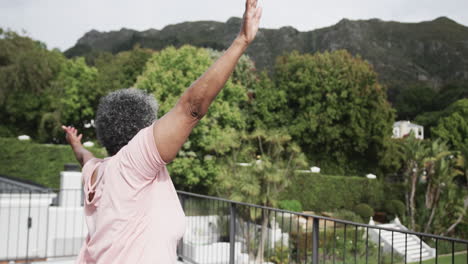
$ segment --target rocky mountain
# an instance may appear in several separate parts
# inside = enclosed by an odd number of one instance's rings
[[[278,29],[261,29],[255,41],[247,51],[259,69],[271,69],[277,56],[295,50],[304,53],[345,49],[354,55],[358,55],[370,62],[378,73],[380,80],[394,90],[415,82],[426,82],[434,87],[439,87],[446,83],[456,81],[468,81],[468,28],[446,17],[442,17],[431,21],[416,23],[389,22],[376,19],[355,21],[344,19],[335,25],[328,27],[306,32],[301,32],[291,27],[285,27]],[[76,45],[65,52],[68,57],[81,56],[97,51],[106,51],[114,53],[130,49],[138,44],[142,47],[158,50],[170,45],[177,46],[189,44],[201,47],[207,47],[219,50],[226,49],[238,32],[241,22],[240,18],[231,18],[225,23],[209,21],[187,22],[168,26],[161,30],[152,29],[141,32],[124,28],[119,31],[103,32],[92,30],[79,39]]]

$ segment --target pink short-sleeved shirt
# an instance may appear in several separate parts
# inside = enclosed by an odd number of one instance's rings
[[[153,134],[153,125],[143,129],[124,147],[114,156],[103,159],[92,158],[84,165],[82,174],[85,193],[85,216],[88,229],[88,234],[77,259],[77,264],[134,264],[176,263],[176,249],[178,240],[183,236],[185,228],[185,217],[175,189],[167,170],[164,162],[161,158],[156,147]],[[91,187],[91,176],[96,169],[96,181]],[[92,201],[88,200],[89,194],[95,192]]]

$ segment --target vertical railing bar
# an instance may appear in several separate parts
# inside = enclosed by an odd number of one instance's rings
[[[60,203],[60,198],[62,195],[62,191],[63,190],[59,189],[56,198],[56,203],[57,201],[56,207],[57,207],[55,211],[55,230],[54,237],[55,241],[54,246],[54,257],[57,257],[57,248],[58,226],[58,218],[59,212],[58,208]],[[87,195],[86,197],[85,195],[85,199],[88,199]]]
[[[394,248],[393,250],[394,244],[394,233],[392,230],[391,235],[392,235],[391,238],[391,264],[393,264],[393,258]]]
[[[419,236],[420,242],[420,256],[419,263],[422,264],[422,236]]]
[[[327,263],[326,262],[326,256],[327,252],[326,248],[327,236],[327,229],[326,231],[327,224],[327,220],[324,220],[324,232],[323,247],[322,245],[323,251],[323,264]]]
[[[307,264],[308,256],[307,252],[307,248],[308,234],[307,236],[308,230],[308,223],[309,217],[307,217],[306,220],[305,236],[305,245],[304,249],[305,253],[304,251],[305,255],[305,263]]]
[[[436,255],[435,260],[435,264],[438,264],[438,239],[436,238],[435,244],[435,248],[436,252],[435,251]],[[466,263],[468,264],[468,262]]]
[[[273,244],[272,246],[273,254],[275,254],[276,244],[276,238],[277,236],[276,231],[276,227],[275,229],[277,222],[277,213],[278,212],[274,211],[274,221],[272,221],[272,224],[275,225],[271,227],[273,231],[273,238],[272,242]],[[271,252],[269,256],[271,257]]]
[[[355,232],[354,247],[354,264],[357,264],[357,237],[358,227],[356,224],[355,228]]]
[[[343,255],[343,263],[345,264],[346,262],[346,245],[347,229],[347,224],[345,224],[344,227],[344,241],[343,246],[344,244]]]
[[[68,224],[68,215],[67,210],[64,210],[64,223],[65,223],[62,235],[63,238],[67,237],[65,236]],[[63,244],[63,247],[62,256],[65,255],[66,255],[67,248],[66,239]],[[69,190],[65,189],[67,197],[68,199],[68,194]]]
[[[73,210],[73,232],[72,245],[72,249],[71,254],[75,254],[75,243],[76,229],[75,231],[76,225],[76,210]],[[76,190],[72,190],[74,199],[74,204],[76,207],[76,204],[77,190],[75,189]]]
[[[455,246],[454,248],[455,243],[456,242],[452,241],[452,264],[455,264]]]
[[[332,251],[333,255],[333,264],[335,264],[336,257],[335,256],[335,251],[337,239],[336,236],[336,223],[335,221],[333,222],[334,224],[333,236],[334,240],[333,253]]]
[[[224,218],[225,218],[222,205],[221,202],[221,201],[218,200],[217,203],[218,210],[219,210],[221,215],[220,218],[221,216],[221,221],[224,222]],[[220,255],[223,257],[224,257],[225,253],[225,252],[223,249]],[[220,205],[221,204],[221,207]]]
[[[319,255],[318,251],[319,247],[319,223],[320,223],[318,218],[314,217],[313,220],[313,224],[312,237],[313,235],[312,242],[313,248],[312,252],[313,256],[312,257],[312,264],[318,264],[319,260]]]
[[[21,213],[22,209],[20,201],[22,201],[23,192],[21,189],[19,192],[20,196],[19,203],[18,202],[18,207],[19,211],[18,212],[18,219],[17,223],[21,223]],[[16,260],[19,258],[19,251],[20,233],[20,229],[18,225],[17,228],[18,226],[17,231],[18,229],[17,236],[17,245],[15,261]]]
[[[9,241],[10,237],[10,227],[11,209],[11,201],[13,194],[13,189],[10,189],[9,201],[8,212],[8,222],[7,227],[8,225],[7,236],[7,241]],[[7,244],[7,249],[6,258],[8,261],[9,257],[9,244],[11,243],[5,243]]]
[[[41,208],[40,203],[39,203],[36,208],[37,208],[38,221],[37,226],[40,227],[41,225]],[[36,235],[36,247],[40,246],[39,245],[40,232],[40,228],[37,228]],[[40,257],[39,253],[37,253],[38,255],[38,257]],[[39,194],[42,196],[43,194],[44,193]],[[44,242],[47,243],[47,241]]]
[[[405,233],[405,264],[407,264],[407,233]]]
[[[368,240],[369,236],[369,227],[366,227],[366,259],[365,263],[368,264],[368,248],[369,244],[368,246],[369,238]]]
[[[281,262],[283,259],[283,243],[284,245],[283,238],[283,233],[282,231],[284,227],[284,212],[282,212],[282,217],[280,229],[281,231],[280,230],[281,242]]]
[[[50,208],[50,204],[47,208],[46,223],[46,240],[45,249],[45,258],[49,257],[48,256],[48,252],[49,230],[49,224]],[[48,192],[48,200],[50,197],[50,192]],[[82,231],[81,233],[83,233]]]
[[[246,208],[248,209],[247,214],[248,212],[247,230],[247,249],[248,259],[248,263],[250,263],[250,246],[251,240],[250,225],[251,220],[252,222],[251,211],[251,207],[249,206]]]
[[[234,264],[235,262],[235,231],[236,225],[235,227],[236,215],[236,210],[235,205],[234,203],[230,203],[230,249],[229,262],[230,264]]]
[[[255,223],[254,228],[254,237],[255,241],[259,238],[257,233],[258,229],[257,230],[257,226]],[[258,210],[257,212],[258,208],[256,206],[255,209],[255,217],[254,224],[257,219],[258,215]],[[256,256],[255,257],[256,253],[258,256],[258,250],[260,249],[257,249],[257,252],[254,252],[254,261],[257,261],[255,260]],[[260,243],[255,243],[258,244]]]
[[[270,222],[270,210],[266,209],[267,215],[267,220],[268,218],[266,231],[267,233],[267,241],[266,245],[267,245],[266,249],[266,253],[268,257],[270,254],[270,232],[268,226]]]
[[[380,264],[380,259],[381,243],[381,229],[379,229],[378,242],[378,260],[377,264]]]
[[[300,231],[299,226],[300,228],[299,221],[300,217],[299,215],[296,219],[297,231],[297,238],[296,236],[297,245],[300,245],[301,241],[300,240]],[[298,247],[297,249],[296,256],[296,260],[298,264],[300,261],[300,247]]]
[[[28,209],[27,228],[26,247],[26,253],[25,260],[26,258],[26,263],[28,263],[29,257],[29,246],[30,234],[30,230],[32,225],[31,208],[32,191],[30,190],[29,189],[29,194]]]
[[[288,242],[288,263],[290,263],[291,262],[291,258],[292,252],[290,251],[291,247],[291,241],[292,227],[293,215],[289,213],[288,212],[289,218],[289,223],[290,229],[289,227]]]

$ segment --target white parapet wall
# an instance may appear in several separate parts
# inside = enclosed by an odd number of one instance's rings
[[[64,171],[60,173],[60,184],[59,207],[77,207],[82,206],[83,198],[81,172]]]
[[[0,261],[16,259],[38,259],[49,257],[77,255],[87,234],[87,229],[84,218],[83,199],[83,193],[81,183],[81,172],[68,172],[60,172],[61,182],[61,189],[60,193],[49,192],[39,193],[27,191],[0,193]]]
[[[50,220],[49,207],[52,201],[56,197],[56,193],[4,193],[0,195],[0,231],[1,237],[0,242],[0,260],[7,260],[13,258],[22,259],[27,257],[32,258],[40,258],[46,256],[47,247],[46,243],[48,234],[48,221]]]

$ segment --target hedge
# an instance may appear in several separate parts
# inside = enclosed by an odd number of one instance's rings
[[[297,173],[293,178],[291,183],[281,196],[281,200],[290,200],[294,199],[299,200],[305,210],[317,212],[329,211],[337,209],[350,209],[361,203],[365,203],[378,210],[384,209],[384,201],[394,199],[398,200],[403,199],[402,185],[396,184],[386,183],[380,180],[372,179],[368,179],[364,177],[348,176],[338,176],[307,173]]]
[[[39,144],[29,141],[21,141],[15,138],[0,138],[0,175],[4,175],[34,182],[50,188],[60,188],[60,178],[59,173],[63,171],[65,163],[73,163],[78,164],[71,149],[68,145],[59,145]],[[98,157],[105,157],[105,150],[101,148],[88,148]]]

